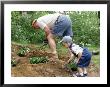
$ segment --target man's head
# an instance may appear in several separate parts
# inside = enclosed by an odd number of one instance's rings
[[[32,22],[32,27],[36,29],[39,29],[39,26],[37,22],[37,19],[34,19]]]

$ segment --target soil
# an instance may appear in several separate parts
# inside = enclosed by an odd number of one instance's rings
[[[72,77],[72,74],[76,72],[77,71],[73,71],[69,69],[63,68],[62,69],[62,65],[58,63],[50,61],[45,63],[34,64],[30,64],[29,59],[30,57],[35,56],[48,56],[49,59],[52,59],[52,54],[47,51],[46,50],[37,48],[33,45],[28,45],[27,47],[31,49],[30,51],[26,53],[24,57],[19,57],[17,54],[18,51],[21,47],[21,45],[14,44],[12,43],[11,59],[15,59],[17,61],[17,65],[13,67],[11,67],[11,76],[14,77]],[[98,68],[92,63],[91,63],[88,69],[88,76],[91,77],[98,77],[100,76],[99,71],[100,71],[99,68]],[[59,59],[63,61],[64,62],[66,62],[69,58],[69,54],[64,55],[60,55],[59,53]]]

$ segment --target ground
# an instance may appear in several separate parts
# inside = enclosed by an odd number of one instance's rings
[[[27,53],[26,54],[24,57],[19,57],[17,54],[18,50],[20,49],[21,45],[16,44],[12,43],[11,52],[12,56],[11,57],[12,59],[16,59],[17,63],[18,62],[16,66],[15,67],[11,67],[11,76],[14,77],[72,77],[72,74],[76,72],[77,71],[73,71],[60,67],[62,66],[58,64],[50,61],[46,63],[32,64],[30,64],[29,59],[31,57],[34,55],[35,56],[48,56],[48,58],[51,58],[52,56],[48,51],[42,50],[41,50],[37,48],[33,45],[28,45],[28,48],[32,49]],[[100,72],[99,74],[100,71],[99,68],[98,68],[92,63],[91,63],[88,70],[89,73],[88,74],[89,77],[98,77],[100,76]],[[68,54],[64,55],[60,55],[59,53],[59,59],[65,62],[67,61],[69,57],[68,57],[69,55]]]

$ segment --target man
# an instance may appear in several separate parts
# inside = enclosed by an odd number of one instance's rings
[[[56,49],[56,44],[54,38],[54,36],[62,37],[67,36],[73,36],[72,28],[72,24],[70,19],[69,16],[57,13],[53,13],[55,14],[51,14],[45,15],[37,19],[33,20],[32,25],[32,27],[36,29],[41,29],[39,28],[43,29],[46,35],[46,37],[48,41],[48,43],[50,47],[52,53],[57,60],[58,58],[58,57]]]

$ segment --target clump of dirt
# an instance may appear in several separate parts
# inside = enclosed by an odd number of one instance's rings
[[[11,73],[12,77],[71,77],[73,72],[72,72],[69,70],[62,68],[61,64],[60,64],[53,62],[50,61],[45,63],[34,64],[30,64],[29,59],[30,57],[35,56],[41,56],[43,57],[48,56],[48,58],[52,58],[52,54],[47,51],[43,50],[40,50],[34,46],[32,45],[33,46],[28,45],[30,46],[26,46],[31,49],[24,57],[19,57],[17,54],[18,50],[22,47],[21,45],[13,44],[12,45],[11,58],[17,60],[18,62],[18,63],[15,67],[11,67]],[[96,71],[92,71],[92,70],[91,66],[89,70],[88,69],[89,73],[89,76],[94,77],[95,75],[95,77],[99,76],[99,69],[96,73]],[[67,55],[59,55],[59,59],[65,62],[69,59],[69,55],[65,54]]]

